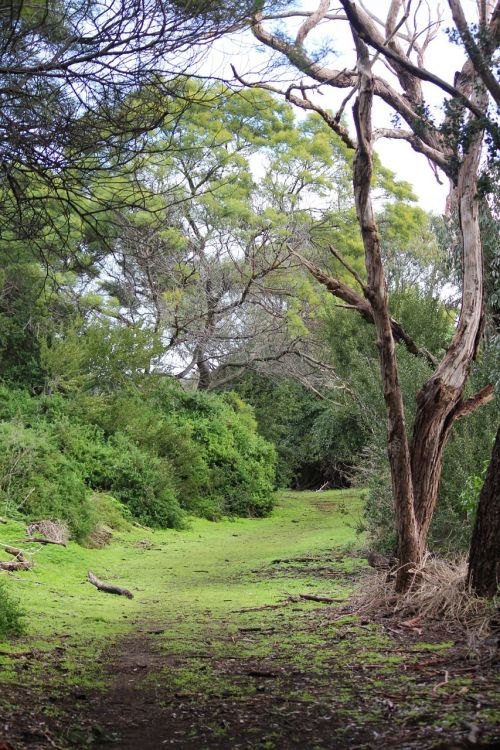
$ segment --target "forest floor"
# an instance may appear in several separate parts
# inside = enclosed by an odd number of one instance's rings
[[[500,725],[498,645],[493,640],[475,649],[457,624],[400,620],[389,612],[370,617],[354,611],[350,597],[366,564],[355,552],[362,499],[355,492],[282,493],[272,517],[211,523],[196,519],[188,530],[154,532],[142,529],[116,534],[112,544],[100,550],[52,547],[33,548],[36,564],[31,572],[5,575],[10,590],[16,593],[26,613],[28,635],[0,645],[0,750],[110,747],[147,750],[166,748],[302,748],[307,750],[361,748],[500,748]],[[85,581],[88,568],[103,579],[132,589],[134,600],[102,593]],[[1,542],[12,542],[22,534],[22,526],[13,523],[1,528]],[[332,598],[330,603],[306,599],[302,595]]]

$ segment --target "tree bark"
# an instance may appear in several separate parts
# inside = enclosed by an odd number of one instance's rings
[[[497,593],[500,582],[500,427],[493,448],[491,460],[480,496],[476,519],[471,542],[468,573],[468,582],[471,588],[479,595],[491,598]]]
[[[463,246],[463,284],[461,313],[454,338],[443,359],[431,378],[421,389],[417,395],[417,406],[411,445],[411,462],[415,501],[415,509],[422,545],[426,540],[437,501],[444,449],[453,423],[460,414],[463,403],[463,395],[472,362],[476,355],[484,324],[484,293],[483,257],[479,221],[479,202],[477,194],[477,178],[480,164],[483,130],[479,127],[471,138],[468,151],[464,156],[459,170],[457,182],[452,198],[457,208]],[[475,97],[484,107],[486,103],[484,92],[480,91]]]
[[[367,46],[354,34],[358,55],[359,93],[354,109],[354,118],[358,139],[353,178],[356,208],[364,245],[368,284],[365,292],[370,302],[377,333],[381,372],[388,419],[388,454],[391,470],[392,487],[399,546],[399,566],[396,576],[396,591],[403,592],[409,588],[413,579],[413,569],[422,562],[425,547],[421,542],[414,509],[414,499],[409,447],[407,438],[402,394],[399,379],[392,325],[389,312],[378,228],[375,219],[371,198],[371,183],[373,170],[371,113],[373,98],[373,81]]]
[[[127,589],[118,586],[113,584],[109,584],[104,582],[99,579],[89,570],[87,578],[89,582],[93,585],[99,590],[107,593],[124,596],[130,599],[134,598],[132,593]]]

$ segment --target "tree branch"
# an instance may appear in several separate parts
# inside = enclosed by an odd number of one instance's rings
[[[374,320],[372,308],[369,302],[350,287],[339,280],[325,273],[309,260],[290,248],[290,251],[313,276],[317,281],[327,288],[331,294],[347,303],[349,307],[356,310],[369,324],[374,324]],[[438,360],[427,349],[418,346],[397,321],[391,318],[392,333],[396,342],[402,343],[409,352],[415,356],[425,359],[433,370],[438,364]],[[363,285],[364,290],[367,287]]]
[[[481,51],[475,41],[470,31],[461,5],[459,0],[447,0],[456,26],[466,50],[477,74],[480,77],[498,106],[500,106],[500,86],[496,79],[488,67]]]

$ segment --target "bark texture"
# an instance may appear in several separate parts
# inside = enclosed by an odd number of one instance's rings
[[[287,57],[297,68],[318,83],[338,89],[349,88],[358,95],[354,111],[357,140],[337,130],[350,94],[343,100],[331,126],[349,148],[355,148],[354,186],[357,214],[364,245],[368,284],[362,287],[364,296],[323,272],[307,260],[302,261],[318,281],[375,325],[388,422],[388,447],[398,539],[399,568],[395,588],[402,593],[412,584],[415,569],[423,562],[430,525],[437,502],[444,449],[454,422],[494,398],[491,384],[469,399],[464,399],[464,391],[484,328],[483,259],[480,231],[478,187],[484,132],[497,142],[498,128],[488,117],[488,92],[496,99],[500,90],[491,73],[491,57],[500,42],[500,2],[479,4],[481,37],[477,42],[470,35],[459,0],[448,0],[457,29],[464,41],[468,57],[450,84],[424,66],[424,53],[437,34],[440,20],[413,34],[408,25],[409,4],[391,0],[384,22],[364,3],[353,0],[339,0],[356,45],[357,66],[338,70],[320,64],[308,54],[303,41],[327,16],[325,2],[302,24],[295,44],[269,32],[264,25],[265,17],[257,13],[252,32],[261,42]],[[460,315],[452,342],[439,364],[413,343],[389,316],[379,237],[371,200],[372,156],[373,140],[379,136],[404,139],[451,179],[452,189],[448,206],[458,217],[462,247],[463,286]],[[400,340],[413,354],[425,357],[435,372],[419,391],[411,442],[407,440],[394,343]],[[427,81],[451,97],[442,126],[438,128],[426,110],[421,83]],[[374,131],[370,122],[373,96],[383,100],[406,125]],[[267,83],[267,87],[306,110],[314,109],[329,125],[332,116],[309,98],[303,88],[290,86],[285,92]],[[397,79],[398,87],[383,76],[377,59],[381,58]],[[303,93],[290,95],[292,88]]]
[[[477,594],[491,598],[496,594],[500,585],[500,428],[498,429],[491,460],[483,487],[481,492],[471,544],[469,561],[468,580],[470,586]]]
[[[371,71],[368,50],[365,44],[354,34],[358,55],[359,93],[354,109],[354,117],[358,139],[354,168],[353,180],[357,214],[363,239],[368,282],[366,293],[370,303],[377,335],[381,370],[388,421],[388,453],[391,470],[392,486],[399,544],[399,566],[396,578],[396,590],[406,591],[411,584],[414,567],[421,563],[426,548],[421,543],[414,508],[414,499],[409,446],[407,438],[402,393],[400,386],[391,319],[389,313],[379,234],[371,198],[371,185],[373,170],[372,122],[371,117],[373,98],[373,77]]]

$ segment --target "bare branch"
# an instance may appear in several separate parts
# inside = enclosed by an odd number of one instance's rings
[[[330,0],[321,0],[319,7],[314,13],[310,14],[306,21],[300,27],[296,37],[295,44],[298,46],[302,46],[309,32],[317,26],[325,16],[329,10]]]
[[[308,269],[317,281],[327,288],[330,293],[347,303],[350,308],[354,309],[370,324],[374,324],[373,311],[370,303],[350,287],[339,280],[325,273],[309,260],[305,258],[296,251],[290,249],[291,253],[298,258],[303,266]],[[426,349],[417,345],[398,322],[391,318],[392,332],[395,340],[403,344],[409,352],[415,356],[425,359],[432,368],[436,367],[438,363],[437,359]]]
[[[500,85],[491,71],[480,49],[476,43],[470,31],[461,5],[459,0],[448,0],[448,4],[452,13],[453,19],[463,42],[465,48],[470,58],[476,72],[480,77],[497,104],[500,106]]]

